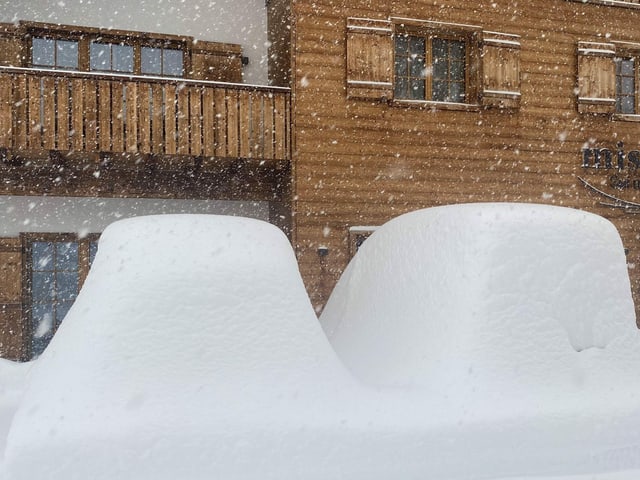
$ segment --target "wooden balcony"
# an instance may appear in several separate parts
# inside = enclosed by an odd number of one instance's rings
[[[111,75],[53,70],[0,67],[0,148],[21,152],[53,151],[79,153],[137,154],[141,155],[205,157],[288,161],[290,157],[290,89],[190,80],[121,75]]]

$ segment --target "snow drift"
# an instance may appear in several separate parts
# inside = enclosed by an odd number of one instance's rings
[[[285,236],[271,225],[256,220],[211,216],[170,216],[130,219],[111,225],[103,234],[94,266],[78,298],[50,346],[31,369],[30,381],[9,432],[2,479],[138,479],[380,479],[559,478],[636,479],[640,473],[640,380],[640,340],[635,329],[624,255],[615,228],[599,217],[565,209],[514,205],[481,205],[429,210],[401,217],[380,228],[366,243],[339,283],[322,319],[344,367],[318,324],[300,278],[294,254]]]

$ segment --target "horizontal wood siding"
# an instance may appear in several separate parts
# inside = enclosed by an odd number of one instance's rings
[[[23,334],[21,293],[22,293],[22,263],[21,242],[19,238],[0,238],[0,357],[16,360],[21,358],[22,352]]]
[[[256,158],[271,160],[288,160],[290,155],[290,125],[289,121],[290,95],[287,89],[276,90],[265,87],[245,87],[237,85],[173,81],[154,82],[150,80],[103,77],[96,78],[57,73],[53,75],[33,70],[0,69],[0,147],[25,151],[46,151],[51,150],[83,152],[141,153],[146,154]]]
[[[634,294],[639,305],[640,279],[640,265],[640,216],[600,205],[603,199],[586,189],[576,177],[585,176],[597,185],[608,181],[605,172],[581,168],[581,149],[586,145],[597,144],[612,147],[621,140],[627,150],[640,148],[640,123],[578,112],[578,42],[626,41],[640,43],[640,10],[567,1],[536,0],[531,2],[491,1],[468,2],[463,0],[403,2],[358,0],[346,3],[321,0],[312,3],[295,0],[293,9],[295,69],[293,73],[295,136],[294,232],[301,270],[314,304],[320,308],[349,259],[349,226],[379,225],[402,213],[421,208],[454,203],[507,201],[544,203],[584,209],[610,218],[620,230],[628,255]],[[517,38],[519,46],[512,51],[485,49],[485,55],[504,58],[504,71],[485,72],[485,89],[512,89],[519,84],[520,98],[514,109],[478,108],[472,112],[400,106],[384,101],[349,98],[348,83],[349,18],[384,20],[397,17],[479,26],[484,31],[515,35],[497,40]],[[640,202],[640,190],[620,193],[628,200]],[[329,246],[330,254],[322,259],[316,252],[319,244]],[[611,84],[599,86],[609,96]],[[512,63],[518,58],[519,70]]]

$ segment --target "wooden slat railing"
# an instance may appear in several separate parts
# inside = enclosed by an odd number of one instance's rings
[[[0,147],[23,150],[46,150],[180,155],[290,160],[290,94],[288,89],[174,79],[116,75],[95,75],[91,73],[0,67]]]

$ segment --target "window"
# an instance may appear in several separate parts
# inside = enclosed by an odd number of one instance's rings
[[[351,258],[356,254],[359,249],[367,239],[377,228],[376,226],[353,226],[349,228],[349,252]]]
[[[94,41],[90,45],[90,69],[97,71],[125,72],[129,73],[134,71],[134,50],[133,46],[129,45],[113,43],[106,43]]]
[[[396,99],[425,100],[443,102],[462,103],[466,102],[466,89],[467,81],[466,77],[467,51],[466,41],[454,38],[431,36],[426,37],[404,34],[396,36],[395,45],[395,82],[394,95]]]
[[[428,108],[466,110],[472,111],[481,108],[517,109],[520,105],[520,37],[513,34],[489,31],[483,31],[481,27],[424,20],[397,18],[393,17],[388,20],[357,18],[348,18],[346,26],[346,93],[348,98],[355,99],[394,101],[400,105],[416,105],[420,107],[430,102]]]
[[[639,99],[637,94],[639,69],[640,49],[640,43],[614,41],[608,42],[578,42],[578,90],[577,101],[578,111],[582,113],[601,114],[606,114],[617,120],[640,121]]]
[[[52,68],[67,69],[78,69],[78,42],[73,40],[66,40],[55,38],[37,37],[32,38],[32,65]]]
[[[636,58],[623,58],[615,57],[616,91],[616,113],[623,114],[637,114],[636,101]]]
[[[149,47],[143,46],[141,49],[141,72],[144,74],[172,76],[179,77],[183,76],[183,52],[181,49],[160,47]]]
[[[29,358],[37,357],[43,352],[75,300],[97,250],[97,235],[79,239],[74,235],[42,234],[25,234],[23,238],[26,262],[25,275],[25,311],[29,327]]]

